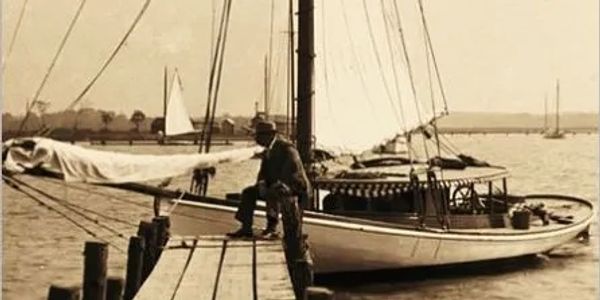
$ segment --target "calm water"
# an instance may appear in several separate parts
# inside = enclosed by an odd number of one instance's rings
[[[593,222],[591,245],[569,244],[556,250],[549,256],[453,268],[426,269],[318,278],[319,283],[336,290],[337,299],[596,299],[598,295],[598,226]],[[3,184],[3,299],[45,299],[50,284],[82,284],[83,243],[93,238],[53,211],[33,201]],[[569,136],[563,140],[546,140],[536,135],[475,135],[471,136],[450,136],[452,142],[466,153],[509,168],[513,175],[509,182],[509,189],[514,193],[555,193],[579,196],[598,203],[598,135],[585,135]],[[150,197],[104,188],[75,185],[67,188],[59,182],[30,178],[26,178],[29,183],[69,202],[67,206],[79,211],[83,208],[98,211],[100,215],[83,212],[98,222],[94,223],[42,197],[49,205],[72,216],[75,221],[96,233],[98,237],[110,241],[113,246],[109,251],[109,275],[124,276],[125,254],[119,251],[127,248],[127,240],[116,235],[121,234],[126,237],[135,233],[138,221],[152,217]],[[211,194],[221,196],[228,192],[235,191],[254,181],[257,161],[227,165],[220,169],[209,190]],[[196,152],[196,147],[177,146],[169,147],[147,146],[108,146],[103,149],[140,153],[159,153]],[[189,184],[187,176],[178,179],[172,184],[184,188]]]

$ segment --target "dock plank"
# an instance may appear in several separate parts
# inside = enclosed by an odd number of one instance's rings
[[[227,243],[216,294],[216,299],[253,299],[254,295],[253,288],[253,241],[231,240]]]
[[[200,238],[198,241],[192,257],[174,299],[196,299],[200,300],[207,299],[212,299],[221,257],[223,244],[223,240],[205,239]]]
[[[134,299],[257,299],[261,300],[274,299],[295,299],[293,286],[289,274],[281,240],[270,241],[264,240],[231,240],[223,236],[174,236],[168,242],[159,261],[150,276],[141,288]]]
[[[152,272],[136,295],[134,299],[138,300],[153,299],[170,299],[175,291],[191,251],[189,248],[174,248],[163,252],[158,262]]]
[[[272,299],[287,299],[291,300],[295,299],[293,287],[289,275],[285,255],[282,249],[281,241],[274,241],[270,243],[265,242],[257,243],[256,248],[256,271],[257,299],[263,300]]]

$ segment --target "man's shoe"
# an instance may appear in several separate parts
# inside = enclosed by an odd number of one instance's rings
[[[236,231],[227,233],[226,235],[229,237],[234,238],[249,238],[253,237],[253,233],[251,229],[241,228]]]
[[[261,238],[266,239],[276,239],[280,238],[280,235],[278,231],[274,228],[266,227],[261,233]]]

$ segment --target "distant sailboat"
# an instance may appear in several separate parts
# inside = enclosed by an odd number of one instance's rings
[[[196,132],[193,126],[187,109],[185,106],[183,98],[181,80],[176,70],[173,76],[169,98],[165,116],[165,136],[171,136],[189,133]]]
[[[559,82],[557,79],[556,88],[556,116],[555,127],[553,130],[547,129],[544,132],[544,138],[551,139],[560,139],[564,138],[564,132],[560,131],[559,120],[559,98],[560,89]],[[544,127],[547,128],[547,126]]]

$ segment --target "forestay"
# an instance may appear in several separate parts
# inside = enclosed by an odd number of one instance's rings
[[[444,108],[441,104],[441,90],[434,79],[433,67],[417,0],[409,1],[322,0],[317,0],[315,4],[315,132],[317,145],[336,152],[359,153],[367,150],[400,133],[414,129],[428,122]],[[435,113],[433,103],[437,106]]]
[[[212,153],[165,155],[145,155],[122,153],[89,149],[45,138],[28,138],[36,144],[33,150],[27,150],[21,147],[10,146],[16,144],[14,140],[7,141],[3,147],[8,151],[3,166],[10,171],[21,171],[25,169],[40,166],[51,171],[62,173],[66,182],[112,183],[138,182],[182,175],[191,171],[195,168],[205,168],[219,164],[250,159],[263,149],[259,146]]]

